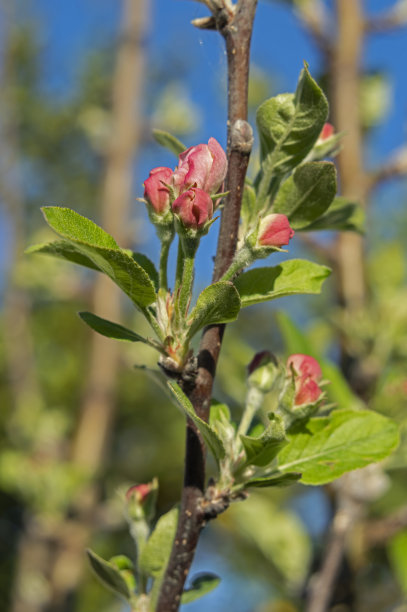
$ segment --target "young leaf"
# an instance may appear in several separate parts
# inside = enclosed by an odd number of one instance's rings
[[[357,411],[345,410],[339,410],[331,413],[330,417],[315,418],[308,422],[306,426],[298,426],[295,431],[289,434],[290,443],[279,454],[279,472],[301,471],[302,475],[301,481],[305,484],[318,485],[327,483],[337,478],[346,472],[379,461],[387,456],[396,448],[399,438],[397,425],[389,419],[377,413],[366,410]]]
[[[183,592],[181,599],[181,604],[185,604],[190,603],[205,595],[215,589],[219,584],[221,579],[217,575],[210,573],[203,573],[194,577],[192,580],[191,586]]]
[[[109,338],[134,342],[142,342],[146,344],[150,344],[148,340],[119,324],[107,320],[89,312],[79,312],[78,314],[85,323],[95,331],[100,334]]]
[[[339,231],[354,231],[360,233],[364,232],[365,215],[361,206],[357,203],[348,201],[345,197],[336,197],[326,213],[306,226],[299,228],[302,231],[330,230]]]
[[[185,145],[173,135],[165,131],[158,129],[153,129],[152,132],[154,139],[162,146],[168,149],[177,156],[188,148]]]
[[[91,221],[69,209],[54,207],[45,207],[43,211],[46,218],[51,227],[71,243],[72,249],[86,260],[90,260],[97,269],[108,276],[128,295],[137,306],[143,308],[155,301],[156,297],[154,287],[148,275],[142,267],[129,255],[127,251],[119,248],[113,238]]]
[[[328,112],[328,102],[321,89],[312,78],[306,65],[300,76],[295,95],[289,94],[281,94],[264,102],[257,111],[257,124],[259,132],[261,149],[261,157],[264,162],[263,172],[269,175],[273,173],[281,175],[289,172],[303,160],[312,148],[318,137],[327,118]]]
[[[167,566],[176,532],[179,510],[175,507],[161,517],[158,521],[155,528],[144,547],[142,548],[139,560],[139,568],[142,573],[154,577],[154,582],[153,587],[150,593],[151,609],[155,609],[155,604],[159,594],[162,578]]]
[[[72,263],[75,263],[91,269],[99,271],[99,269],[92,260],[82,253],[71,243],[64,240],[30,246],[25,252],[28,254],[36,254],[36,253],[49,255],[63,259]]]
[[[92,569],[101,582],[108,588],[123,598],[127,601],[130,601],[132,595],[125,580],[122,576],[120,571],[116,565],[105,560],[89,549],[88,548],[87,553]]]
[[[234,285],[230,282],[224,281],[220,281],[205,288],[198,297],[196,304],[188,319],[189,329],[188,336],[191,337],[198,331],[207,325],[230,322],[236,319],[240,310],[240,300],[239,295]]]
[[[320,293],[323,282],[329,275],[331,271],[328,267],[304,260],[286,260],[276,267],[255,268],[242,274],[236,279],[235,284],[240,296],[242,308],[259,303],[290,295]]]
[[[63,207],[50,206],[48,207],[43,207],[42,211],[47,222],[51,228],[66,239],[83,242],[89,245],[97,246],[112,249],[119,249],[119,248],[113,237],[106,232],[92,221],[70,209]]]
[[[282,185],[278,192],[272,208],[273,213],[283,213],[289,218],[291,227],[296,230],[305,227],[325,213],[335,197],[337,188],[336,171],[334,164],[330,162],[308,162],[298,167],[295,171]]]
[[[190,401],[180,388],[178,384],[173,381],[169,381],[168,385],[179,405],[187,417],[189,417],[196,425],[209,449],[212,453],[218,464],[225,456],[225,448],[220,438],[210,425],[197,416]]]
[[[257,437],[242,435],[240,437],[246,453],[246,465],[265,466],[270,464],[280,451],[288,442],[285,436],[285,430],[281,420],[278,420],[276,416],[264,431],[261,436]]]
[[[159,279],[158,272],[154,264],[147,256],[142,253],[134,252],[130,252],[132,257],[137,264],[143,268],[150,278],[157,292],[158,291]]]
[[[171,550],[172,545],[175,535],[178,518],[178,508],[174,507],[168,512],[159,518],[155,528],[141,552],[139,563],[142,572],[155,578],[159,577],[165,570]]]
[[[252,487],[261,488],[277,486],[280,487],[288,486],[297,482],[301,477],[301,473],[295,472],[289,472],[285,474],[281,474],[277,472],[271,476],[265,477],[254,478],[245,483],[244,486],[245,488]]]

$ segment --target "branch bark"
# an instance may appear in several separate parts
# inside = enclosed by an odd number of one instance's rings
[[[236,247],[244,182],[253,140],[252,131],[247,121],[247,109],[250,45],[257,0],[240,0],[232,11],[229,3],[219,1],[213,11],[216,27],[225,40],[228,64],[228,172],[226,187],[229,191],[222,215],[213,277],[213,281],[218,280],[232,261]],[[193,559],[201,530],[207,519],[202,507],[205,484],[205,448],[202,438],[191,421],[187,422],[184,483],[179,522],[169,562],[163,581],[156,612],[175,612],[179,607],[185,581]],[[215,325],[204,329],[199,351],[197,375],[192,388],[186,390],[196,412],[203,420],[208,420],[212,388],[225,327],[224,325]]]

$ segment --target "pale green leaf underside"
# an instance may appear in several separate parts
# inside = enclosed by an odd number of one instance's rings
[[[272,212],[284,214],[289,218],[291,227],[296,230],[307,226],[311,222],[320,217],[328,209],[334,198],[337,190],[336,171],[334,164],[330,162],[308,162],[298,167],[295,171],[282,185],[273,204]]]
[[[153,284],[145,270],[133,258],[127,251],[119,248],[113,238],[91,221],[69,209],[54,207],[45,207],[43,210],[45,218],[51,227],[64,238],[68,240],[69,247],[66,252],[68,256],[64,254],[63,243],[58,242],[57,256],[64,257],[74,262],[73,257],[80,258],[75,262],[95,268],[109,276],[132,300],[136,304],[141,308],[145,307],[155,301],[156,297]],[[38,252],[46,252],[53,255],[50,250],[46,251],[43,244]],[[89,259],[93,265],[89,266]]]
[[[208,325],[231,322],[237,318],[241,305],[239,295],[234,285],[230,282],[220,281],[205,288],[198,297],[196,304],[189,317],[188,322],[190,326],[188,335],[191,337],[200,329]]]
[[[302,473],[301,481],[305,484],[318,485],[327,483],[337,478],[346,472],[385,459],[397,445],[399,438],[397,425],[389,419],[377,413],[366,411],[337,410],[327,417],[313,419],[304,427],[289,435],[290,442],[281,452],[278,457],[279,463],[278,468],[279,472],[290,472],[297,471]]]
[[[152,132],[153,136],[157,143],[171,151],[173,153],[177,156],[188,148],[178,139],[174,136],[168,132],[163,130],[157,129],[153,129]]]
[[[294,472],[292,473],[287,473],[283,474],[279,473],[273,474],[272,476],[264,477],[254,478],[245,483],[245,488],[253,487],[258,488],[263,488],[276,486],[281,487],[289,486],[298,482],[301,477],[301,473]]]
[[[128,601],[130,600],[132,594],[130,592],[127,585],[118,568],[113,564],[105,560],[88,548],[87,553],[92,569],[100,581],[108,588]]]
[[[25,252],[28,254],[42,254],[54,256],[65,260],[94,270],[99,271],[99,268],[94,264],[92,260],[78,250],[75,245],[65,240],[57,241],[35,245],[28,248]]]
[[[304,260],[293,259],[285,261],[277,266],[257,268],[245,272],[236,279],[235,284],[240,296],[242,308],[244,307],[295,294],[313,294],[320,293],[323,282],[329,275],[331,271],[328,267]]]
[[[217,575],[210,573],[204,573],[194,577],[192,580],[191,586],[183,592],[181,599],[181,604],[185,604],[190,603],[205,595],[215,589],[219,584],[221,579]]]
[[[225,449],[221,440],[217,434],[210,425],[197,416],[191,402],[183,392],[177,383],[169,380],[168,385],[184,414],[192,420],[196,425],[209,449],[218,463],[225,457]]]

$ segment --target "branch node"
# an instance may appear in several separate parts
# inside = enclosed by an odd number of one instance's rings
[[[254,141],[253,132],[252,128],[248,122],[242,119],[237,119],[234,123],[231,128],[230,135],[230,142],[231,150],[236,151],[245,155],[250,155]]]

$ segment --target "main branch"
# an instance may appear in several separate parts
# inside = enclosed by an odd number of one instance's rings
[[[217,29],[225,39],[228,62],[228,165],[227,188],[229,192],[222,215],[213,279],[218,280],[229,266],[235,253],[244,183],[253,139],[251,129],[247,122],[247,101],[251,34],[258,0],[240,0],[231,10],[230,2],[216,2],[212,17]],[[200,533],[207,519],[202,506],[205,487],[205,448],[202,438],[190,420],[187,424],[184,484],[179,522],[168,566],[164,577],[156,610],[160,612],[174,612],[178,610],[185,581],[193,559]],[[198,355],[197,376],[192,386],[184,388],[192,403],[197,414],[204,420],[208,420],[212,388],[225,325],[214,325],[204,330]]]

